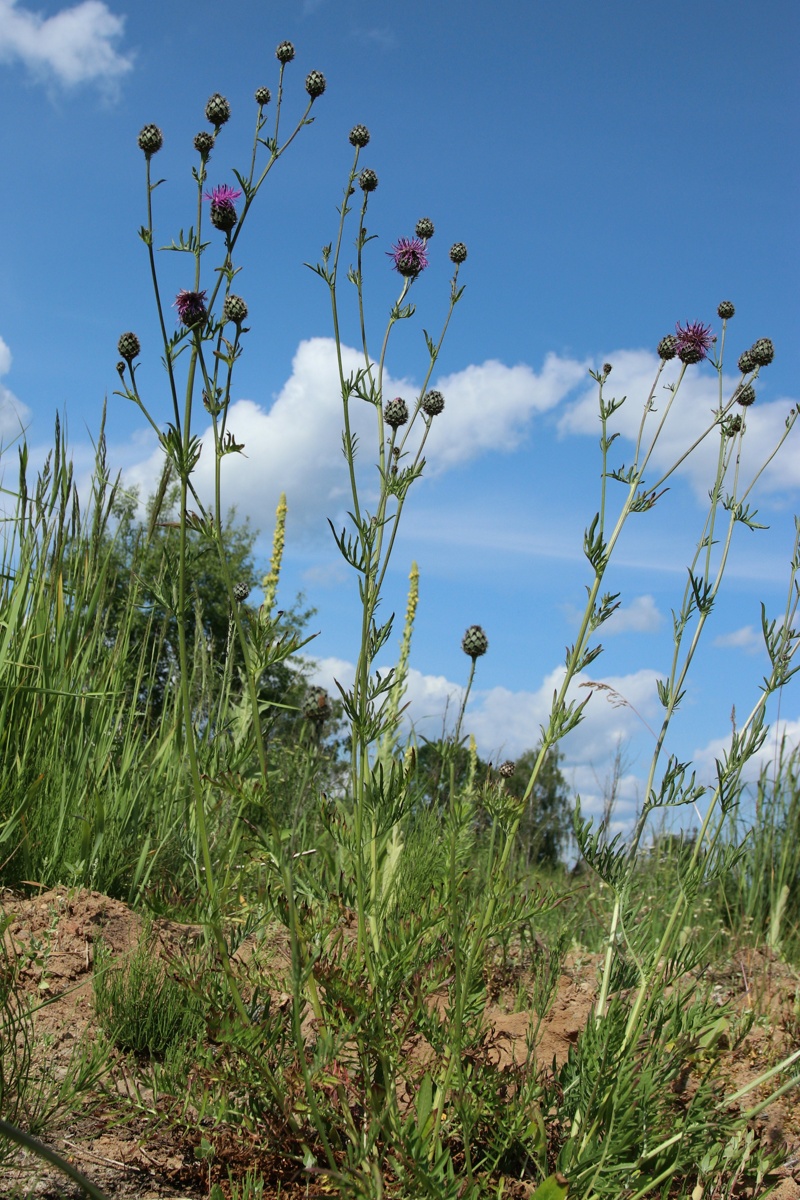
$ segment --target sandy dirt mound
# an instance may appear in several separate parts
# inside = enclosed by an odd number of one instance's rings
[[[56,1077],[63,1076],[78,1040],[98,1038],[91,983],[95,942],[100,935],[119,960],[134,949],[142,932],[142,919],[122,903],[94,892],[57,888],[31,898],[2,894],[0,904],[9,920],[4,936],[6,952],[16,959],[20,981],[27,997],[42,1005],[35,1015],[36,1043]],[[208,1195],[208,1173],[195,1154],[203,1129],[167,1117],[126,1116],[108,1090],[87,1098],[84,1109],[55,1121],[45,1140],[111,1197],[150,1200],[184,1197],[195,1200]],[[739,1006],[755,1008],[758,1017],[749,1036],[729,1062],[732,1091],[792,1051],[800,1038],[800,983],[796,974],[773,956],[749,951],[740,955],[712,978],[720,1002],[732,998]],[[562,1063],[586,1023],[594,1000],[599,957],[573,954],[567,958],[553,1003],[534,1035],[539,1064]],[[278,1161],[248,1133],[214,1131],[216,1153],[236,1175],[251,1166],[264,1173],[266,1197],[280,1194],[283,1198],[331,1196],[331,1189],[295,1177],[290,1163]],[[780,1200],[800,1200],[800,1095],[796,1090],[759,1117],[759,1131],[783,1151],[782,1183],[774,1194]],[[512,1011],[511,993],[500,994],[486,1013],[489,1045],[500,1069],[525,1059],[532,1032],[531,1014]],[[71,1200],[84,1194],[61,1175],[23,1153],[20,1168],[0,1170],[0,1194]],[[202,928],[167,920],[154,920],[155,950],[167,962],[192,954],[202,941]],[[278,960],[289,952],[279,936],[273,949]]]

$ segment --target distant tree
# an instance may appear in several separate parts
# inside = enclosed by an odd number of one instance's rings
[[[518,835],[518,854],[526,867],[556,867],[562,862],[571,837],[573,804],[569,788],[560,767],[563,757],[557,748],[551,748],[545,758],[521,819]],[[528,749],[516,761],[514,776],[506,781],[507,790],[513,795],[523,797],[539,752],[538,749]]]
[[[152,727],[159,722],[169,689],[175,689],[179,675],[177,618],[174,611],[179,531],[175,514],[177,489],[168,489],[155,515],[156,497],[149,498],[143,518],[136,492],[118,493],[113,508],[114,527],[106,536],[110,563],[105,579],[104,616],[107,642],[111,649],[124,625],[128,650],[123,686],[129,686],[145,727]],[[187,625],[187,644],[197,691],[198,714],[202,720],[202,707],[212,712],[228,656],[232,657],[231,683],[234,699],[241,684],[237,669],[238,645],[232,636],[231,611],[218,550],[195,532],[188,531],[187,568],[190,604]],[[252,552],[258,534],[247,520],[239,521],[233,509],[226,518],[222,533],[231,581],[253,585],[260,580]],[[300,707],[309,684],[295,662],[285,661],[271,666],[258,680],[261,699]],[[313,613],[296,602],[281,615],[274,636],[300,635]],[[282,726],[301,719],[297,711],[275,708],[274,724]],[[255,617],[257,609],[243,602],[240,610],[247,620]]]
[[[534,788],[522,815],[517,838],[518,859],[525,870],[537,866],[555,867],[562,862],[571,834],[572,804],[570,790],[560,769],[561,755],[553,748],[545,758]],[[470,755],[466,745],[456,746],[447,741],[431,742],[424,741],[417,749],[417,765],[415,778],[420,803],[443,812],[449,802],[451,785],[457,792],[467,784],[470,768]],[[513,776],[503,781],[503,787],[513,796],[522,797],[538,755],[538,748],[526,751],[517,759]],[[500,782],[498,771],[478,756],[475,769],[475,785],[478,795],[486,785],[496,787]],[[483,810],[476,820],[483,826],[488,818]]]
[[[448,805],[452,786],[457,793],[468,783],[470,768],[470,754],[466,744],[456,746],[450,741],[423,741],[416,749],[417,758],[415,780],[418,791],[418,799],[428,807],[444,810]],[[478,789],[492,776],[492,767],[486,762],[477,756],[475,774],[475,784]]]

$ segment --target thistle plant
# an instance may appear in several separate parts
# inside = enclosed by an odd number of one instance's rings
[[[786,610],[780,619],[761,621],[771,668],[750,715],[732,734],[729,750],[717,763],[717,784],[712,789],[698,784],[688,765],[671,756],[661,765],[670,723],[684,696],[687,677],[722,583],[737,526],[760,529],[749,501],[758,478],[792,432],[799,410],[792,409],[777,444],[748,481],[740,477],[741,448],[747,432],[746,416],[760,369],[772,360],[772,343],[763,338],[738,359],[742,376],[730,395],[724,395],[723,356],[727,324],[734,310],[729,301],[719,307],[722,329],[718,354],[710,356],[717,339],[709,326],[698,322],[681,325],[658,344],[660,363],[642,413],[631,466],[611,467],[608,453],[617,435],[610,430],[611,419],[625,401],[605,397],[610,365],[594,375],[599,391],[601,467],[600,507],[584,537],[584,552],[594,575],[576,642],[568,648],[563,681],[556,694],[527,792],[532,791],[544,753],[582,721],[588,698],[580,702],[567,696],[572,683],[603,650],[593,637],[618,606],[618,595],[601,590],[613,552],[628,519],[648,512],[663,500],[668,480],[707,437],[717,439],[717,461],[708,510],[691,563],[682,602],[674,617],[674,647],[667,675],[657,685],[663,711],[645,787],[645,801],[628,842],[611,841],[576,811],[576,836],[583,856],[613,893],[614,902],[594,1020],[563,1076],[565,1109],[572,1113],[569,1133],[559,1154],[559,1164],[586,1196],[617,1194],[604,1165],[626,1153],[624,1138],[634,1136],[626,1116],[631,1104],[630,1085],[652,1066],[643,1064],[641,1047],[666,1020],[688,1046],[695,1036],[679,1010],[669,1017],[668,991],[698,960],[698,947],[681,943],[682,915],[708,881],[725,876],[733,860],[720,836],[739,795],[743,770],[766,738],[765,712],[768,699],[782,688],[799,667],[793,663],[800,637],[797,621],[800,540],[795,540]],[[679,891],[661,937],[654,945],[637,925],[637,869],[645,831],[655,814],[672,812],[686,805],[705,806],[698,835],[684,868]],[[664,473],[650,472],[654,451],[678,396],[688,368],[707,359],[718,374],[718,403],[705,430]],[[663,1117],[653,1121],[649,1153],[627,1172],[625,1183],[641,1196],[679,1174],[692,1161],[692,1143],[700,1134],[691,1109],[676,1132]],[[682,361],[677,381],[667,385],[668,399],[659,416],[654,401],[665,363],[676,356]],[[622,484],[623,496],[615,519],[610,516],[608,480]],[[665,1068],[667,1057],[663,1046],[645,1062]],[[671,1086],[667,1068],[659,1087]]]
[[[257,755],[262,793],[268,793],[268,769],[257,681],[264,671],[299,648],[294,640],[278,637],[269,607],[249,621],[241,608],[250,586],[229,576],[222,533],[221,462],[228,455],[243,452],[228,424],[234,368],[244,349],[248,311],[246,300],[232,291],[238,270],[237,250],[250,210],[273,168],[305,126],[312,124],[311,109],[326,87],[323,74],[313,70],[306,79],[307,105],[288,136],[281,136],[285,68],[295,56],[290,43],[282,42],[276,52],[279,69],[275,109],[267,110],[272,96],[267,88],[257,88],[255,128],[249,168],[233,172],[237,186],[209,179],[210,163],[217,153],[222,130],[231,117],[231,104],[217,92],[206,103],[205,115],[214,132],[202,131],[193,139],[199,162],[191,169],[197,192],[195,224],[160,250],[185,256],[189,264],[187,284],[174,299],[178,328],[171,331],[158,273],[153,210],[154,193],[162,181],[152,179],[152,159],[163,147],[162,129],[152,124],[144,127],[137,140],[145,158],[147,220],[138,233],[148,254],[172,409],[164,429],[164,415],[151,409],[138,389],[136,360],[142,347],[133,332],[123,334],[118,344],[121,395],[138,406],[156,434],[179,485],[178,544],[166,606],[177,614],[184,742],[194,797],[192,826],[197,845],[197,877],[207,893],[211,924],[233,997],[242,1019],[247,1019],[230,967],[220,922],[220,907],[206,821],[206,804],[209,785],[200,764],[200,738],[189,690],[190,669],[186,632],[188,617],[187,540],[191,531],[219,555],[231,611],[228,663],[234,637],[243,664],[242,676],[250,707],[249,731],[239,751]],[[192,480],[202,446],[197,431],[198,390],[211,421],[214,450],[214,492],[212,505],[203,502]],[[216,234],[203,241],[206,214]],[[205,266],[209,250],[219,258],[212,270]]]
[[[360,165],[361,152],[369,143],[369,130],[357,124],[348,135],[355,152],[345,188],[336,240],[323,248],[322,261],[312,268],[329,288],[343,410],[342,446],[349,476],[352,530],[332,531],[343,558],[357,574],[361,607],[359,651],[352,688],[340,690],[351,733],[350,785],[355,824],[358,948],[372,986],[377,984],[374,956],[380,949],[384,914],[379,843],[395,827],[407,804],[409,778],[399,763],[392,767],[376,760],[373,750],[397,716],[394,672],[376,672],[375,661],[391,635],[393,620],[377,623],[377,613],[402,514],[411,488],[425,468],[424,449],[433,421],[444,406],[424,402],[453,311],[464,292],[457,279],[467,251],[460,242],[455,257],[448,304],[438,341],[424,331],[425,356],[420,389],[414,397],[385,397],[384,382],[391,336],[398,323],[413,319],[416,310],[408,295],[430,263],[428,242],[435,232],[431,219],[421,218],[413,237],[401,236],[384,254],[402,281],[397,299],[391,307],[377,357],[370,353],[364,297],[365,252],[373,239],[367,232],[366,221],[369,204],[379,182],[375,170]],[[362,193],[356,218],[355,262],[346,269],[346,281],[354,287],[363,366],[348,374],[344,366],[340,318],[344,233],[358,189]],[[377,489],[374,512],[367,509],[356,469],[357,439],[354,429],[354,408],[365,404],[374,413]],[[384,793],[384,777],[387,772],[384,812],[375,805],[376,792]]]

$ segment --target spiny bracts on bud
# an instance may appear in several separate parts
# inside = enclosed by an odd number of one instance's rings
[[[384,418],[387,424],[393,428],[397,428],[407,423],[409,418],[408,408],[405,401],[400,397],[396,397],[388,402],[385,406],[384,411]]]
[[[727,320],[733,317],[735,313],[735,308],[732,302],[726,300],[720,303],[717,310],[718,315],[722,320]]]
[[[232,589],[234,599],[238,602],[243,602],[249,596],[251,589],[250,584],[242,581],[235,584]]]
[[[225,321],[232,322],[240,326],[248,315],[248,307],[245,301],[239,295],[229,294],[225,299],[223,305],[223,317]]]
[[[738,361],[738,368],[742,374],[747,374],[754,370],[758,364],[753,354],[752,347],[742,353]]]
[[[439,390],[431,390],[424,395],[422,402],[422,408],[425,413],[432,417],[438,415],[443,411],[445,404],[444,396]]]
[[[140,354],[141,347],[138,336],[134,333],[129,331],[120,336],[117,347],[119,355],[129,363]]]
[[[254,97],[257,103],[262,107],[267,105],[271,99],[271,93],[269,88],[265,87],[260,87],[255,90]]]
[[[163,144],[163,135],[161,129],[154,124],[148,124],[143,127],[138,136],[138,145],[148,159],[162,148]]]
[[[689,365],[698,363],[704,360],[707,356],[712,344],[716,341],[716,337],[711,334],[711,327],[700,322],[687,322],[686,326],[676,323],[677,353],[680,360],[685,364]]]
[[[206,131],[201,131],[195,137],[193,143],[195,148],[200,154],[204,160],[207,160],[214,146],[214,136]]]
[[[770,338],[759,338],[750,349],[750,352],[759,366],[765,366],[770,364],[774,358],[774,345]]]
[[[657,347],[657,352],[659,356],[664,362],[672,359],[676,356],[678,344],[678,340],[674,335],[670,334],[661,339]]]
[[[331,702],[327,692],[320,686],[309,690],[302,704],[302,712],[304,717],[313,722],[321,724],[331,715]]]
[[[433,222],[428,217],[422,217],[417,223],[415,229],[415,233],[418,238],[428,240],[434,235],[435,229]]]
[[[742,417],[738,414],[729,419],[725,431],[727,436],[732,437],[741,432],[743,425]]]
[[[511,778],[515,774],[516,766],[515,762],[512,760],[506,760],[498,767],[498,772],[503,779]]]
[[[607,362],[603,364],[602,371],[603,376],[606,377],[610,374],[613,368],[611,363]]]
[[[472,625],[466,631],[462,640],[462,649],[470,658],[475,659],[485,654],[489,646],[488,638],[484,630],[478,625]]]
[[[359,185],[366,194],[373,191],[378,187],[378,177],[374,170],[366,168],[361,171],[358,179]]]
[[[295,49],[293,45],[290,41],[282,41],[275,50],[276,57],[281,64],[286,64],[292,61],[295,56]]]
[[[214,93],[208,100],[205,110],[206,117],[217,129],[229,120],[231,115],[231,108],[227,99],[218,93]]]
[[[465,244],[461,242],[456,242],[451,248],[449,252],[449,256],[452,262],[457,265],[463,263],[467,257],[467,248]]]
[[[756,392],[752,385],[748,384],[737,392],[735,396],[736,401],[745,408],[753,404],[756,398]]]
[[[349,141],[354,147],[363,148],[369,143],[370,137],[369,131],[365,125],[361,124],[356,124],[351,130],[349,134]]]
[[[124,373],[126,368],[126,363],[123,361],[119,361],[116,366],[117,371],[121,377]]]
[[[222,184],[213,188],[211,192],[205,193],[205,199],[210,200],[210,216],[212,224],[218,229],[225,232],[230,232],[238,221],[238,217],[235,207],[235,201],[241,197],[241,191],[233,188],[226,184]]]
[[[326,81],[324,76],[319,70],[312,70],[305,79],[305,88],[312,101],[324,93],[326,86]]]
[[[176,297],[174,304],[177,310],[180,322],[187,328],[192,328],[205,322],[207,316],[207,312],[205,307],[206,291],[196,292],[185,290],[181,290]]]

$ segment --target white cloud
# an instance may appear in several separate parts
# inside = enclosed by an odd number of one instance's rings
[[[622,606],[615,611],[603,627],[603,636],[607,637],[626,632],[652,632],[660,628],[663,621],[663,615],[658,611],[653,595],[645,594],[634,598],[629,604]]]
[[[15,394],[0,381],[0,442],[5,442],[20,435],[30,418],[32,412],[14,395]],[[11,352],[6,342],[0,336],[0,377],[6,375],[10,370],[12,362]]]
[[[292,374],[268,409],[251,399],[240,399],[229,407],[228,428],[245,447],[243,456],[231,455],[222,462],[224,494],[242,515],[250,515],[259,527],[269,528],[280,492],[287,492],[290,530],[327,532],[327,517],[339,523],[350,506],[348,472],[341,449],[342,406],[334,340],[322,337],[301,341],[293,360]],[[507,367],[496,361],[471,366],[434,383],[445,394],[446,412],[435,419],[424,449],[428,473],[446,470],[490,451],[512,451],[523,437],[534,414],[553,408],[585,375],[585,365],[549,355],[539,376],[528,366]],[[360,444],[357,466],[367,489],[378,484],[372,454],[376,427],[374,410],[362,400],[351,401],[351,416]],[[127,485],[140,484],[144,495],[153,491],[161,466],[161,452],[157,450],[147,459],[124,472]],[[211,431],[207,428],[194,484],[202,496],[211,496],[214,459]],[[384,396],[403,395],[411,405],[417,389],[411,381],[384,375]],[[363,354],[344,345],[341,351],[346,374],[363,367]],[[409,443],[415,445],[416,426]]]
[[[762,631],[751,625],[747,625],[731,632],[717,636],[712,643],[714,647],[740,649],[750,654],[754,654],[765,649],[765,645]]]
[[[646,480],[651,485],[678,460],[711,423],[713,410],[719,405],[719,386],[716,376],[702,368],[689,368],[655,447]],[[609,467],[631,466],[633,447],[639,432],[644,406],[654,384],[659,360],[654,352],[639,350],[619,350],[607,356],[614,370],[603,390],[606,399],[628,397],[610,420],[609,429],[622,435],[611,447]],[[786,420],[797,401],[781,398],[767,403],[759,399],[746,412],[747,429],[742,451],[740,479],[748,483],[775,447],[785,430]],[[800,456],[791,441],[800,435],[800,421],[790,437],[790,443],[771,463],[759,481],[759,488],[772,493],[800,488]],[[678,470],[690,480],[698,496],[706,499],[715,475],[719,446],[718,432],[709,435]],[[566,410],[559,423],[561,434],[586,434],[596,437],[599,423],[597,387],[594,383]],[[677,380],[680,365],[676,360],[667,364],[654,395],[655,410],[646,417],[644,444],[648,446],[671,397],[665,386]],[[729,399],[740,377],[723,377],[723,399]],[[756,380],[757,396],[762,386]],[[739,414],[746,411],[734,406]]]
[[[86,0],[46,18],[17,4],[17,0],[0,0],[0,62],[13,63],[20,60],[37,78],[55,78],[61,83],[69,86],[93,82],[112,88],[132,67],[132,56],[119,54],[115,47],[124,32],[125,18],[113,14],[101,0]]]
[[[524,363],[510,368],[493,359],[479,365],[471,365],[461,371],[442,378],[435,385],[446,397],[446,413],[450,418],[445,428],[435,422],[429,442],[434,466],[444,468],[469,461],[488,451],[512,452],[526,435],[532,417],[555,407],[585,379],[589,364],[561,358],[552,353],[547,355],[540,374]]]

